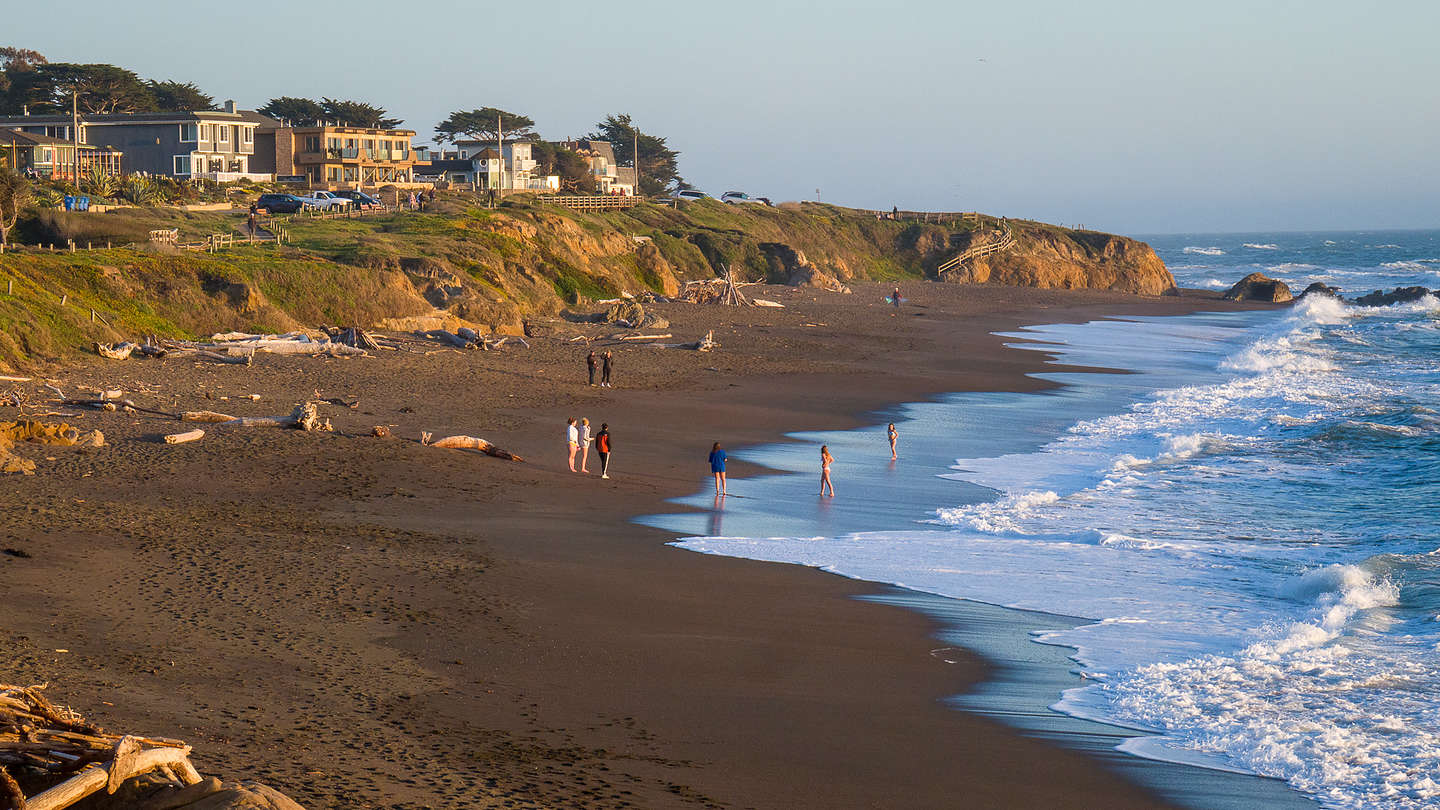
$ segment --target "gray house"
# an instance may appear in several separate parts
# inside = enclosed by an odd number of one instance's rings
[[[234,103],[227,100],[224,110],[159,113],[84,115],[80,117],[79,135],[81,144],[110,148],[124,153],[126,171],[190,179],[229,181],[243,179],[270,180],[274,176],[263,172],[252,172],[250,162],[255,150],[256,122],[236,111]],[[20,116],[0,116],[0,128],[45,135],[66,140],[72,139],[72,120],[70,115],[24,115]]]

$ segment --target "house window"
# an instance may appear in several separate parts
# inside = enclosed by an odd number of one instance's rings
[[[51,147],[44,147],[40,149],[40,158],[39,162],[47,165],[53,162],[53,155]]]
[[[317,152],[321,151],[321,138],[318,136],[306,136],[305,143],[305,151],[310,152]]]
[[[328,180],[334,182],[340,181],[341,175],[341,171],[339,167],[328,167]]]
[[[174,173],[177,175],[189,175],[191,172],[191,156],[187,155],[176,155],[174,158]]]
[[[216,125],[218,132],[218,141],[221,143],[229,143],[230,127],[223,125]]]
[[[196,124],[190,123],[188,124],[179,124],[179,140],[182,142],[197,142],[197,128]]]
[[[243,135],[243,142],[247,144],[253,143],[254,129],[247,127],[242,129]]]

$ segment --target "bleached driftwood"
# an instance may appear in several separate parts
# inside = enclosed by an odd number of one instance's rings
[[[430,434],[425,432],[422,436],[422,443],[436,448],[471,449],[476,450],[491,456],[513,461],[524,461],[521,457],[497,447],[489,441],[476,437],[461,435],[450,436],[437,440],[429,441]]]
[[[34,378],[27,377],[4,375],[0,375],[0,381],[9,382],[29,382]]]
[[[671,344],[654,343],[649,345],[660,348],[675,349],[689,349],[704,352],[708,352],[720,346],[720,344],[713,339],[713,330],[709,330],[706,334],[700,341],[687,343]]]
[[[138,348],[137,344],[126,342],[115,344],[94,342],[92,345],[97,354],[108,359],[117,360],[124,360],[129,358],[134,351]]]
[[[615,335],[611,338],[624,341],[633,340],[647,340],[664,339],[673,337],[672,333],[647,335],[643,334],[629,335]]]
[[[187,432],[175,434],[171,434],[164,436],[164,442],[168,444],[178,444],[191,442],[201,440],[205,435],[204,429],[195,429]]]
[[[416,336],[438,341],[460,349],[476,349],[478,345],[458,334],[441,329],[428,330],[415,332]]]
[[[771,300],[756,298],[752,298],[751,301],[752,305],[763,307],[782,308],[786,305]]]
[[[210,411],[192,411],[181,413],[179,419],[183,422],[208,423],[222,423],[234,421],[236,417],[226,414]]]
[[[61,405],[69,407],[87,407],[112,412],[119,410],[131,411],[172,418],[177,418],[176,414],[168,412],[139,406],[129,399],[120,399],[108,398],[102,395],[101,399],[63,399]]]
[[[238,417],[220,424],[225,426],[248,427],[270,427],[291,428],[307,431],[328,431],[332,429],[328,419],[321,419],[318,414],[318,404],[312,401],[297,405],[289,416],[261,417]]]
[[[190,746],[179,748],[163,747],[140,751],[123,762],[115,762],[86,769],[70,779],[25,801],[26,810],[61,810],[78,802],[85,797],[107,788],[118,777],[119,782],[164,767],[177,767],[182,780],[194,775],[199,779],[188,759]]]

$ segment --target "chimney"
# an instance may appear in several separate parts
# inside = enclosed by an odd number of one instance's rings
[[[234,114],[236,111],[236,103],[232,100],[226,100],[223,105],[224,112]]]

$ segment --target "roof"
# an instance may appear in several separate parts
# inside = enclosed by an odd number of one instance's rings
[[[634,186],[636,181],[636,173],[634,167],[617,167],[616,181],[618,184]]]
[[[254,111],[247,111],[241,110],[236,113],[242,121],[256,124],[258,128],[264,130],[280,128],[287,125],[276,119]]]
[[[432,161],[428,163],[418,163],[413,166],[413,172],[420,174],[436,174],[455,171],[462,172],[472,171],[474,167],[472,161],[467,159],[448,159]]]
[[[57,145],[68,146],[72,145],[70,141],[38,133],[31,133],[0,127],[0,143],[13,146]]]
[[[500,153],[495,149],[490,147],[486,147],[472,156],[472,159],[482,159],[487,160],[500,159],[501,157]]]
[[[201,120],[212,120],[219,119],[237,121],[244,120],[239,113],[229,113],[221,111],[179,111],[175,112],[107,114],[82,114],[78,117],[84,124],[93,125],[140,123],[188,123]],[[72,123],[72,116],[66,113],[40,115],[0,116],[0,126],[35,125],[68,125]]]

